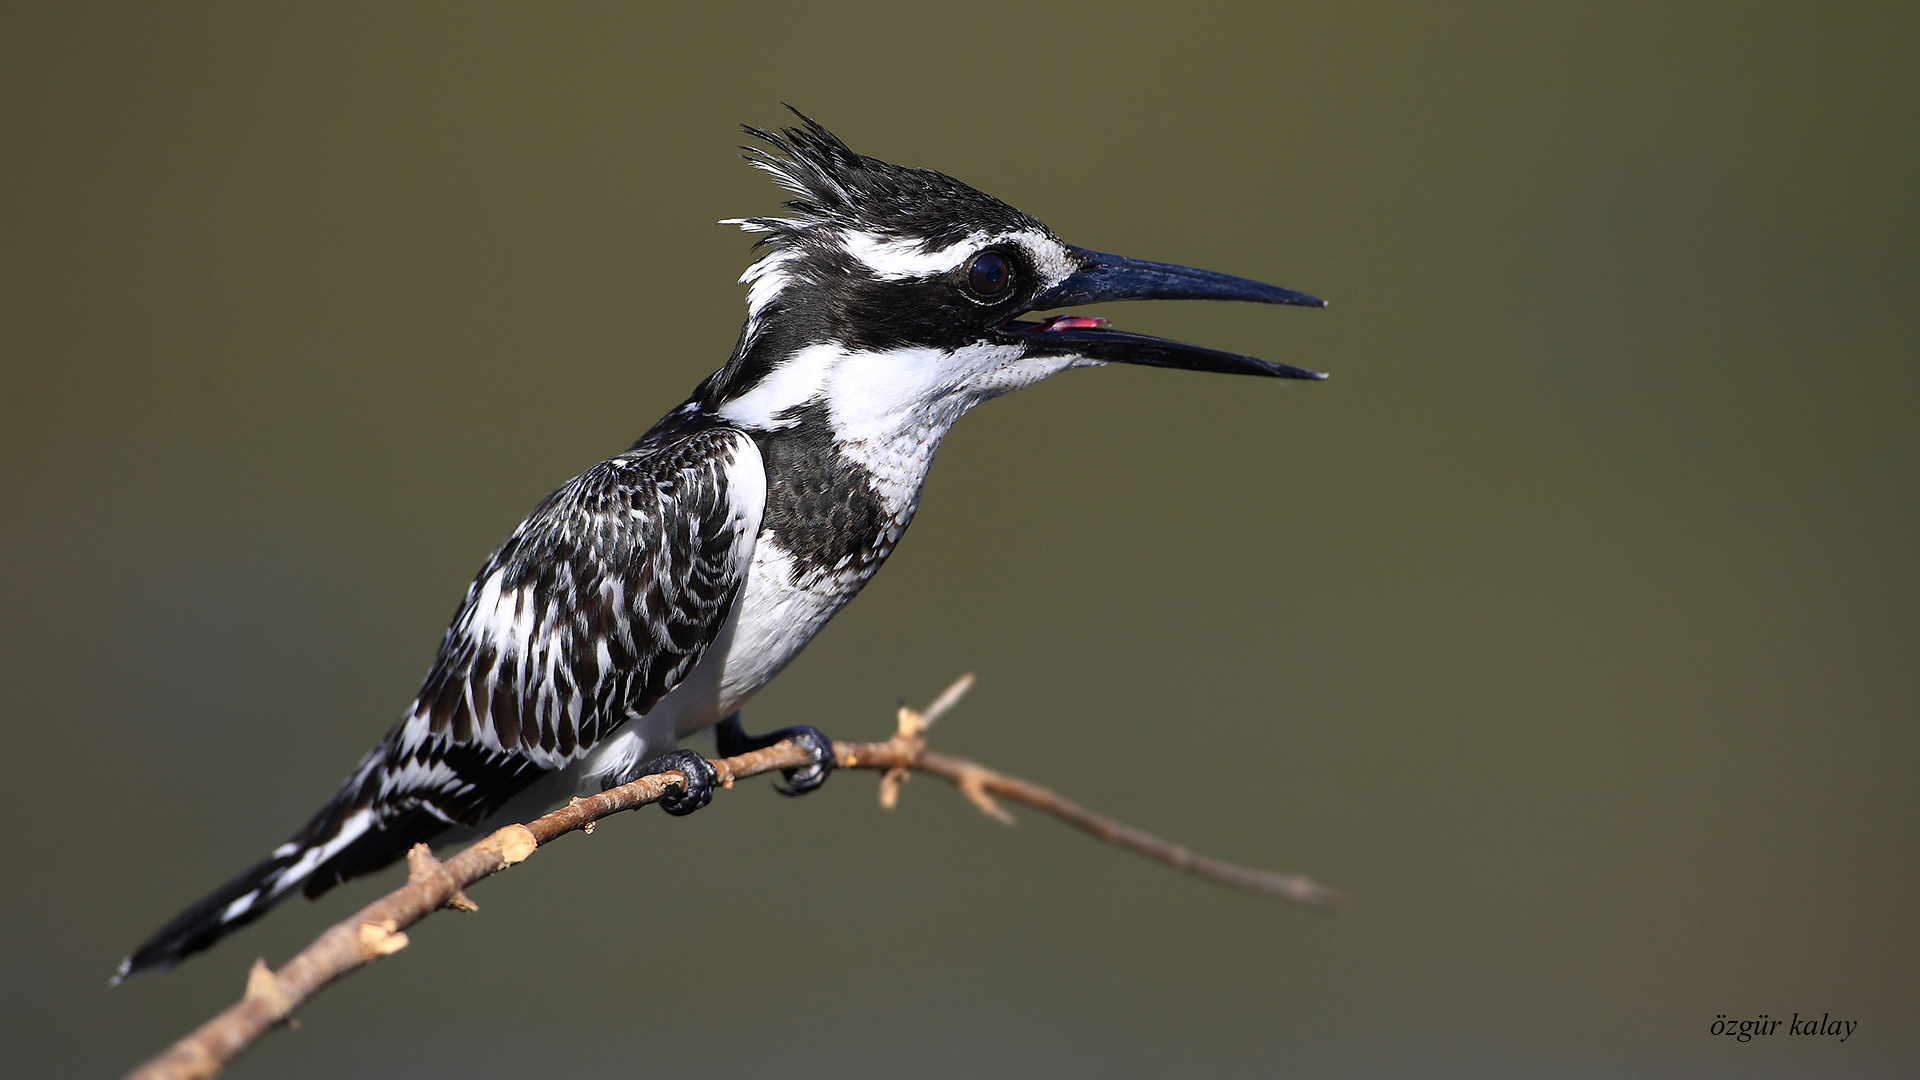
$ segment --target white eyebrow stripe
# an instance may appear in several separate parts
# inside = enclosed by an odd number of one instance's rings
[[[847,252],[877,275],[885,279],[902,280],[931,277],[955,269],[988,239],[988,233],[977,231],[938,250],[927,251],[919,239],[888,236],[862,231],[846,231],[841,238],[842,245]]]
[[[1040,232],[1025,230],[1000,234],[976,231],[937,250],[928,251],[920,240],[849,229],[838,238],[845,250],[880,278],[892,280],[925,279],[955,270],[977,251],[993,242],[1015,242],[1042,258],[1060,245]]]

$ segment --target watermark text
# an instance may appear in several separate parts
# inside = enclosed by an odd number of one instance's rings
[[[1843,1043],[1853,1034],[1858,1025],[1858,1020],[1834,1020],[1829,1013],[1822,1013],[1818,1019],[1795,1012],[1789,1020],[1771,1018],[1768,1014],[1760,1014],[1751,1020],[1732,1020],[1725,1014],[1719,1014],[1710,1029],[1711,1034],[1718,1036],[1729,1036],[1742,1044],[1756,1038],[1776,1035],[1825,1037],[1834,1038]]]

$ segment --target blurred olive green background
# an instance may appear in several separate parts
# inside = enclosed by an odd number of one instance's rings
[[[406,704],[472,571],[547,490],[633,439],[726,357],[741,320],[747,240],[715,219],[774,209],[774,188],[734,158],[738,122],[780,123],[791,100],[868,154],[950,172],[1037,215],[1074,243],[1260,277],[1332,299],[1329,311],[1141,304],[1106,310],[1127,326],[1331,371],[1329,383],[1292,386],[1139,368],[1077,373],[982,409],[955,431],[929,481],[917,525],[884,574],[747,713],[752,728],[813,722],[846,739],[883,736],[897,700],[924,701],[966,669],[980,687],[935,733],[939,747],[1011,768],[1203,850],[1336,883],[1358,902],[1334,919],[1205,887],[1027,814],[1009,831],[927,781],[883,814],[863,773],[790,803],[753,781],[688,821],[633,814],[474,890],[480,915],[430,919],[404,954],[331,990],[243,1061],[234,1076],[792,1075],[1881,1076],[1920,1070],[1920,738],[1920,492],[1916,18],[1913,6],[1204,6],[543,7],[9,7],[0,26],[1,670],[6,771],[0,1026],[10,1075],[112,1075],[231,1001],[255,955],[278,962],[396,877],[293,904],[178,971],[106,989],[128,947],[293,831]],[[1799,1012],[1858,1020],[1851,1041],[1712,1038],[1713,1019]]]

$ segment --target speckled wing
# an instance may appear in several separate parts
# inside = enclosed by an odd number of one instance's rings
[[[745,579],[765,496],[759,454],[750,438],[731,428],[712,427],[658,447],[645,446],[600,464],[549,496],[501,546],[472,584],[410,711],[340,793],[347,807],[373,807],[383,819],[418,808],[447,824],[475,825],[539,774],[569,765],[631,717],[642,715],[683,680],[716,636]]]
[[[535,509],[489,560],[468,591],[412,707],[383,741],[365,756],[329,804],[266,860],[182,914],[130,957],[122,972],[171,963],[260,914],[297,884],[311,897],[342,881],[379,868],[452,825],[476,825],[543,774],[577,760],[631,717],[642,716],[684,679],[722,628],[747,575],[767,490],[760,452],[739,430],[676,413],[677,431],[657,431],[627,453],[601,463],[562,487]]]

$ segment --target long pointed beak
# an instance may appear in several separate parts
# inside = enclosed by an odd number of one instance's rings
[[[1041,311],[1108,301],[1151,299],[1186,300],[1226,300],[1324,308],[1327,302],[1299,292],[1217,272],[1077,249],[1074,253],[1086,260],[1082,268],[1032,301],[1026,310]],[[1256,358],[1107,328],[1104,319],[1066,317],[1036,322],[1008,322],[1000,329],[1028,340],[1029,349],[1056,355],[1075,354],[1095,360],[1294,379],[1325,379],[1325,374]]]

